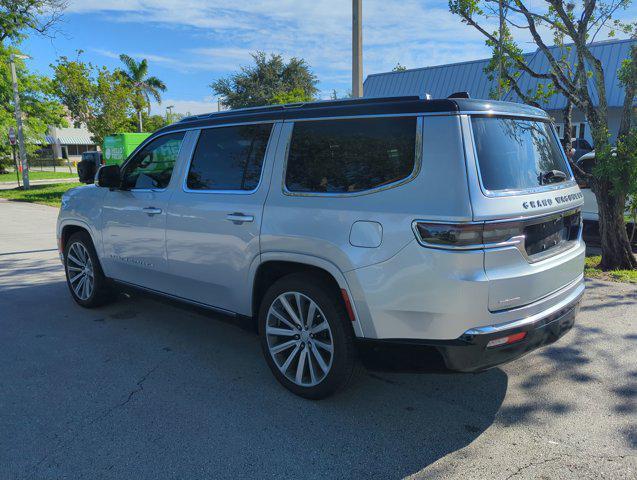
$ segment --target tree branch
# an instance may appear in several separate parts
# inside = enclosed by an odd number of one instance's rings
[[[542,108],[540,104],[532,98],[530,97],[521,90],[518,83],[516,79],[511,76],[505,69],[502,73],[504,79],[508,81],[510,86],[524,103],[528,104],[537,108]]]
[[[537,30],[535,20],[533,16],[520,0],[514,0],[527,20],[533,39],[547,59],[556,77],[554,83],[557,87],[560,83],[563,85],[565,91],[571,96],[570,91],[574,90],[574,86],[570,80],[563,71],[561,67],[552,54],[547,46],[542,39]],[[573,103],[577,103],[575,99],[572,99]]]
[[[503,45],[502,46],[506,51],[519,69],[525,72],[534,78],[553,80],[551,74],[544,74],[536,72],[529,67],[525,62],[517,58],[517,52],[513,51],[510,47]],[[495,44],[499,43],[497,38],[482,27],[470,17],[461,14],[462,17],[467,23],[475,28],[492,42]]]

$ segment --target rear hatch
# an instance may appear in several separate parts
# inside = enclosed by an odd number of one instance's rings
[[[484,222],[485,271],[489,281],[489,310],[498,311],[527,305],[549,295],[570,284],[581,276],[583,269],[583,245],[581,241],[581,213],[582,195],[577,186],[552,126],[546,118],[531,118],[474,115],[466,118],[467,144],[473,147],[468,149],[467,158],[471,198],[475,221]]]

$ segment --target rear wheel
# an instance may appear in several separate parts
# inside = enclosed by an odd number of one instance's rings
[[[85,232],[77,232],[70,237],[66,244],[64,254],[67,284],[74,300],[80,305],[87,308],[96,307],[108,302],[112,297],[111,289],[103,273],[90,236]]]
[[[349,382],[354,372],[356,360],[352,328],[347,324],[347,315],[340,299],[328,283],[318,276],[303,274],[292,274],[277,281],[265,294],[259,313],[259,327],[263,352],[269,366],[278,381],[295,394],[312,399],[319,399],[328,396]]]

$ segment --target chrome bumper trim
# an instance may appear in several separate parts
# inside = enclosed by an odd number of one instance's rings
[[[578,303],[583,295],[585,288],[583,275],[564,289],[572,288],[572,291],[562,301],[546,310],[530,316],[516,320],[482,327],[478,327],[467,330],[463,335],[484,335],[517,328],[521,327],[541,321],[550,316],[573,305]],[[520,308],[528,308],[528,305]],[[555,292],[559,294],[563,292]]]

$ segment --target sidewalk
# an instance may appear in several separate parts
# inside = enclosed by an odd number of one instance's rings
[[[64,183],[69,183],[78,182],[78,178],[59,178],[55,179],[31,180],[29,185],[42,185]],[[11,182],[0,182],[0,190],[10,190],[18,187],[16,180]]]

